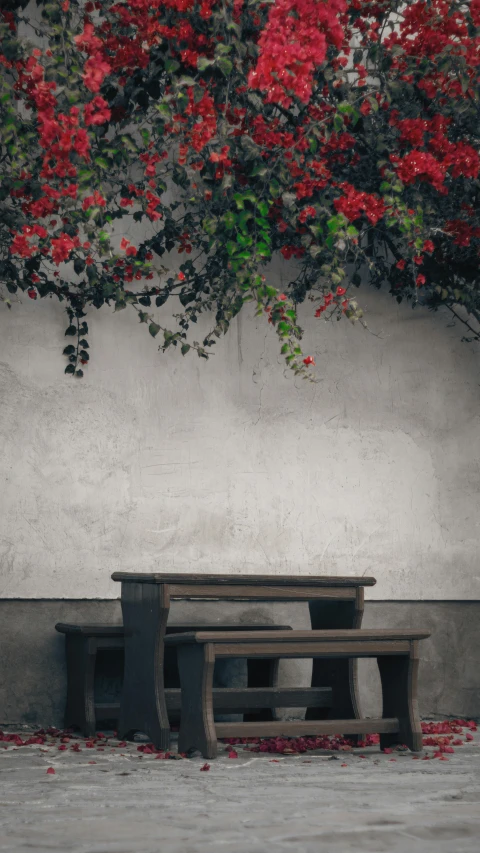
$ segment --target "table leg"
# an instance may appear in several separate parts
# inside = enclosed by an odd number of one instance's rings
[[[361,717],[357,680],[357,659],[313,659],[312,687],[333,687],[333,704],[330,710],[319,708],[307,708],[306,719],[357,719]],[[334,602],[322,601],[309,602],[312,629],[345,629],[360,628],[364,611],[363,588],[358,588],[355,600]],[[358,741],[361,736],[352,736],[352,740]]]
[[[164,694],[164,639],[170,604],[168,586],[163,584],[135,583],[130,582],[122,584],[122,597],[121,601],[125,634],[125,663],[119,727],[119,737],[132,737],[136,731],[144,732],[159,749],[168,749],[170,742],[170,730]]]

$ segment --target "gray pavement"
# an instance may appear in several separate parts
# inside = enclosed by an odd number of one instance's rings
[[[0,744],[0,851],[22,853],[177,853],[294,853],[477,853],[480,849],[480,737],[476,733],[473,742],[459,745],[446,761],[413,759],[410,753],[381,754],[376,747],[337,753],[291,755],[257,754],[238,748],[238,759],[229,758],[222,743],[218,760],[210,762],[210,770],[201,772],[204,759],[161,760],[137,751],[138,743],[118,747],[116,741],[89,750],[80,742],[81,751],[73,752],[71,741],[62,752],[58,743],[24,746]],[[426,753],[432,755],[436,749],[428,747]]]

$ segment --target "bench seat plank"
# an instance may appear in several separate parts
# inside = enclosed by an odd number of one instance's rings
[[[64,623],[58,622],[55,626],[56,631],[65,634],[78,634],[91,637],[114,636],[124,637],[124,627],[120,624],[86,624]],[[178,625],[172,624],[167,626],[166,630],[167,634],[179,632],[195,632],[200,630],[213,631],[223,631],[224,632],[240,630],[247,631],[247,626],[243,625],[227,624],[208,624],[203,627],[198,625],[192,626],[191,624],[183,625]],[[252,624],[252,630],[256,631],[271,630],[291,630],[291,626],[287,626],[267,624]]]
[[[274,644],[276,642],[283,645],[286,641],[292,643],[312,643],[312,641],[332,642],[347,641],[385,641],[418,640],[428,638],[429,632],[414,631],[402,629],[395,630],[381,629],[332,629],[328,630],[290,630],[286,636],[283,630],[271,630],[268,635],[268,643]],[[265,635],[253,629],[250,631],[238,630],[222,632],[212,632],[201,630],[176,634],[165,638],[165,644],[202,643],[256,643],[265,641]]]
[[[62,623],[60,622],[55,625],[55,631],[65,634],[75,634],[92,637],[109,636],[124,636],[124,629],[122,624],[84,624]]]

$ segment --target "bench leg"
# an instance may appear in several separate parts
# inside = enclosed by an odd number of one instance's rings
[[[419,657],[418,652],[418,641],[411,641],[409,656],[382,656],[377,659],[382,685],[383,707],[383,717],[398,717],[400,726],[399,734],[380,734],[380,746],[382,750],[396,744],[404,744],[415,752],[422,751],[423,741],[418,709],[417,690],[417,681]]]
[[[66,635],[67,677],[67,696],[64,723],[65,728],[73,726],[78,727],[87,738],[95,735],[96,728],[94,694],[94,679],[97,650],[95,640],[76,635]]]
[[[217,740],[214,722],[212,690],[213,686],[213,675],[215,659],[213,644],[207,643],[202,645],[188,644],[178,646],[178,662],[181,686],[181,717],[178,746],[179,751],[184,753],[197,748],[205,758],[215,758],[217,754]]]
[[[168,749],[170,742],[170,729],[165,700],[164,681],[164,639],[169,610],[169,591],[161,584],[125,583],[122,590],[122,609],[125,634],[125,654],[124,675],[118,733],[121,738],[130,737],[137,731],[144,732],[158,749]]]

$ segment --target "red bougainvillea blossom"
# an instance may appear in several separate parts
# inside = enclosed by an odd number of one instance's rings
[[[217,338],[226,332],[243,306],[253,302],[277,333],[285,361],[295,372],[309,376],[316,359],[302,354],[299,315],[309,309],[319,321],[334,316],[364,322],[354,289],[367,279],[376,287],[387,286],[395,300],[461,312],[473,339],[480,323],[480,134],[478,116],[480,77],[480,1],[452,6],[445,0],[414,0],[399,12],[395,0],[279,0],[224,3],[220,0],[86,0],[41,5],[42,40],[31,26],[28,39],[17,33],[18,13],[0,12],[0,106],[2,173],[0,180],[0,275],[8,305],[9,294],[22,291],[33,301],[55,295],[67,307],[67,336],[77,340],[65,346],[66,372],[80,377],[89,360],[87,310],[92,306],[132,307],[153,338],[160,336],[162,350],[171,347],[207,358]],[[280,295],[268,264],[276,252],[289,264],[288,285]],[[174,330],[162,322],[162,309],[171,297],[181,302]],[[197,334],[201,314],[212,316],[212,330]]]

